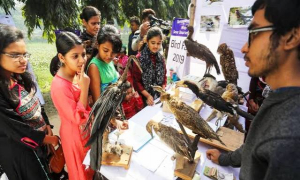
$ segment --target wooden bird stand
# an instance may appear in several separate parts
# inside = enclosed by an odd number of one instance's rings
[[[197,151],[195,155],[194,162],[192,163],[189,162],[187,158],[182,156],[178,154],[176,156],[176,167],[174,171],[174,175],[182,179],[187,180],[192,180],[195,173],[196,168],[198,163],[200,160],[200,153]]]
[[[121,145],[122,149],[123,147],[123,152],[121,156],[115,155],[117,154],[104,152],[102,154],[102,160],[101,164],[104,165],[114,166],[123,167],[126,169],[129,169],[131,157],[133,149],[131,146]]]
[[[244,142],[244,133],[239,132],[228,128],[222,127],[221,126],[217,132],[217,133],[220,137],[220,138],[226,145],[227,146],[222,145],[219,141],[215,140],[210,141],[210,140],[202,138],[200,138],[200,142],[202,142],[218,148],[228,151],[234,151],[240,147]]]
[[[225,146],[218,141],[217,140],[213,140],[211,141],[207,139],[202,138],[202,136],[199,141],[221,149],[228,151],[234,151],[240,147],[244,142],[244,133],[243,133],[229,129],[230,128],[220,127],[217,133],[220,137],[220,139],[224,142],[226,146]],[[187,128],[185,128],[185,130],[187,134],[190,138],[194,138],[195,136],[195,135],[192,131]],[[177,130],[181,133],[183,132],[179,129]]]

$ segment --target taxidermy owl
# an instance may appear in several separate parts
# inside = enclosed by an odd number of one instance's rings
[[[237,85],[238,73],[235,62],[235,60],[233,52],[227,45],[226,43],[222,43],[224,44],[220,44],[217,51],[220,55],[220,62],[222,71],[224,75],[225,80],[229,81],[229,82],[234,84]]]

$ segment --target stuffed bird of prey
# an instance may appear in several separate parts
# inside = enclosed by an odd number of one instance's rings
[[[117,82],[112,84],[106,88],[99,98],[94,104],[90,113],[88,121],[86,125],[85,129],[86,131],[93,121],[91,130],[91,134],[89,140],[85,146],[91,146],[90,159],[90,165],[93,170],[97,170],[101,167],[102,149],[102,140],[103,134],[108,125],[110,121],[114,116],[122,101],[126,95],[126,92],[130,85],[127,81],[127,74],[132,61],[134,61],[142,72],[138,59],[134,56],[130,56],[126,65],[124,72]]]
[[[227,45],[226,43],[221,43],[223,44],[220,44],[217,50],[217,51],[220,55],[220,62],[225,80],[229,81],[229,83],[233,83],[233,84],[237,85],[237,80],[239,77],[237,69],[233,52]]]
[[[189,142],[186,141],[185,137],[172,127],[151,120],[151,121],[148,122],[146,126],[146,129],[151,135],[153,138],[153,129],[155,132],[164,143],[174,151],[174,152],[179,154],[188,158],[189,161],[193,161],[193,158],[191,153],[188,148],[189,148]]]
[[[169,108],[171,111],[175,116],[178,122],[189,129],[194,133],[200,135],[200,137],[211,140],[214,139],[218,141],[222,144],[225,145],[219,137],[208,124],[199,114],[198,112],[191,107],[180,100],[171,96],[171,95],[167,93],[159,86],[153,86],[154,90],[155,90],[161,93],[161,97],[160,98],[161,102],[166,102],[169,106]]]
[[[247,119],[253,119],[254,117],[250,114],[240,109],[239,109],[237,105],[234,106],[230,103],[226,101],[218,94],[206,89],[199,89],[197,85],[194,83],[190,81],[186,80],[182,81],[180,81],[176,83],[176,87],[183,87],[188,88],[200,99],[206,104],[219,111],[222,112],[228,113],[232,115],[235,115],[236,113]]]
[[[197,42],[192,39],[193,31],[194,33],[194,28],[191,26],[188,27],[189,33],[188,37],[184,40],[185,45],[187,49],[188,54],[186,55],[191,56],[197,58],[206,62],[206,69],[205,74],[209,74],[212,67],[213,66],[215,67],[217,74],[220,74],[220,69],[217,61],[215,57],[211,51],[204,45]]]

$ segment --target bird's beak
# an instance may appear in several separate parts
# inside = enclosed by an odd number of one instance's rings
[[[181,87],[187,88],[187,85],[183,83],[185,82],[183,81],[178,81],[176,84],[175,88],[176,86],[176,88]]]
[[[151,135],[152,139],[154,137],[153,134],[153,122],[151,121],[149,121],[146,126],[146,127],[147,132]]]
[[[163,88],[159,86],[152,86],[152,88],[156,91],[160,92],[161,93],[165,93],[165,89],[164,91]]]

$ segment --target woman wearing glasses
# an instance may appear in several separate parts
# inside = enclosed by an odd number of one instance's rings
[[[28,60],[31,55],[27,53],[23,35],[19,29],[5,25],[0,25],[0,142],[1,146],[0,151],[0,164],[9,179],[36,180],[42,180],[51,178],[47,174],[47,164],[45,160],[46,157],[45,144],[52,144],[56,146],[58,142],[58,138],[52,135],[51,129],[47,129],[47,126],[41,114],[41,107],[38,98],[35,96],[36,88],[29,72],[26,71]]]

